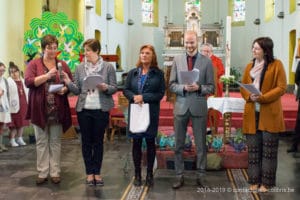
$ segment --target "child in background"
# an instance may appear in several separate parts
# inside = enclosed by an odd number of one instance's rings
[[[19,68],[13,62],[9,62],[9,76],[7,79],[8,84],[10,89],[9,94],[10,108],[11,118],[12,122],[8,125],[10,129],[10,143],[12,147],[23,146],[27,144],[24,141],[22,136],[24,127],[29,125],[29,121],[24,119],[27,111],[27,106],[28,106],[27,102],[28,98],[28,88],[24,85],[24,80],[21,76]]]

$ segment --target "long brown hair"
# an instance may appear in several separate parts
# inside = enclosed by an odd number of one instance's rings
[[[142,50],[146,48],[150,49],[151,50],[153,54],[150,67],[154,67],[158,68],[157,57],[155,50],[153,46],[149,44],[148,44],[141,46],[139,53],[140,51],[140,54]],[[139,55],[139,58],[136,64],[137,68],[138,67],[142,65],[141,60]]]
[[[275,58],[274,59],[273,50],[274,45],[272,39],[269,37],[259,37],[254,40],[252,44],[252,49],[255,42],[256,43],[263,49],[264,55],[265,64],[267,65],[273,62]]]

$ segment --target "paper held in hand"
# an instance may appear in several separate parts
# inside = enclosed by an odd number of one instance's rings
[[[197,82],[199,78],[199,71],[198,69],[194,69],[191,71],[180,71],[179,76],[179,83],[182,84],[190,85]]]
[[[238,82],[236,82],[239,86],[244,88],[245,89],[249,92],[253,94],[260,95],[261,95],[261,92],[252,84],[245,84]]]
[[[86,89],[95,89],[97,86],[98,85],[105,82],[104,81],[104,80],[102,76],[100,75],[90,75],[86,77],[83,80],[83,88]]]
[[[51,84],[49,87],[48,92],[53,93],[60,91],[63,87],[65,85],[61,84]]]

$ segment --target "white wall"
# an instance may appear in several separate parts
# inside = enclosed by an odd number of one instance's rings
[[[19,0],[12,0],[8,1],[6,0],[4,1],[0,1],[0,25],[1,29],[0,34],[0,62],[2,62],[6,65],[7,69],[9,61],[12,61],[22,69],[23,69],[24,65],[24,58],[22,50],[24,29],[23,25],[24,15],[24,9],[23,11],[24,2]]]
[[[114,16],[114,1],[108,0],[102,1],[102,16],[91,15],[90,22],[93,26],[101,31],[102,39],[101,43],[103,47],[102,53],[114,54],[117,46],[120,45],[122,54],[122,67],[126,72],[134,66],[137,60],[140,46],[147,43],[154,45],[158,56],[159,66],[163,65],[162,55],[164,46],[163,31],[165,16],[169,17],[167,21],[177,25],[182,25],[185,23],[184,14],[184,0],[159,0],[159,23],[158,27],[150,27],[141,25],[141,5],[139,0],[124,0],[124,23],[120,24],[113,19],[109,21],[106,20],[106,13],[109,12]],[[289,32],[293,29],[297,29],[297,37],[300,37],[299,32],[300,28],[299,23],[300,12],[298,7],[297,12],[289,15],[289,1],[276,1],[275,9],[276,11],[274,19],[270,22],[264,22],[264,1],[258,0],[246,1],[246,17],[245,26],[232,27],[231,52],[231,65],[240,68],[241,72],[252,57],[251,51],[252,41],[256,38],[262,36],[268,36],[272,38],[274,42],[274,54],[277,58],[281,59],[285,66],[288,73],[289,53]],[[226,23],[226,17],[228,14],[228,1],[224,0],[202,0],[202,24],[210,24],[223,21],[224,26]],[[277,18],[277,14],[283,10],[286,16],[282,19]],[[134,20],[134,25],[130,26],[126,24],[129,17]],[[256,18],[260,18],[261,24],[256,26],[253,22]],[[108,12],[107,10],[107,2],[109,2]],[[107,53],[105,46],[107,44]]]

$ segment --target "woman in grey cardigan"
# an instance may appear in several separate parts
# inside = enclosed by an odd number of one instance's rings
[[[82,147],[82,151],[87,175],[86,182],[87,185],[92,185],[103,186],[104,184],[101,174],[101,170],[103,155],[103,139],[106,127],[108,126],[109,120],[109,110],[114,107],[114,102],[112,96],[117,90],[116,77],[116,73],[113,65],[103,60],[100,55],[101,46],[98,40],[94,39],[88,39],[83,44],[85,55],[85,59],[76,69],[74,83],[69,80],[68,76],[64,73],[64,80],[70,91],[79,96],[76,106],[76,110],[81,133]],[[93,76],[102,79],[99,83],[96,80],[96,84],[83,84],[85,79]]]

